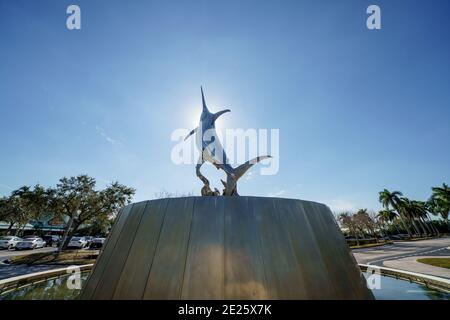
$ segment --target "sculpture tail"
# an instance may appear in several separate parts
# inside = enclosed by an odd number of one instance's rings
[[[269,155],[265,155],[267,156],[259,156],[248,161],[234,169],[234,173],[236,181],[240,179],[254,164],[256,164],[261,161],[272,157]]]

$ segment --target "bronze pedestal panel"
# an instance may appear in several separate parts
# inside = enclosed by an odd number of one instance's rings
[[[320,203],[289,199],[241,196],[237,197],[190,197],[153,200],[132,204],[122,210],[83,290],[81,299],[373,299],[373,295],[367,288],[363,277],[328,207]]]

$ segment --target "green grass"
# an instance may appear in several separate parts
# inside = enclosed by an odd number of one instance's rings
[[[444,268],[450,269],[450,258],[422,258],[417,260],[418,262],[434,266]]]
[[[57,256],[54,252],[48,253],[37,253],[26,255],[16,256],[9,259],[10,264],[52,264],[75,265],[80,265],[92,263],[94,262],[98,255],[98,251],[86,250],[67,250],[62,252]]]

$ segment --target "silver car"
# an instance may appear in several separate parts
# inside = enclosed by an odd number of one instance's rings
[[[21,238],[14,236],[2,236],[4,237],[0,237],[0,249],[7,249],[9,250],[15,248],[16,244],[22,240]]]
[[[82,249],[88,246],[88,242],[86,238],[84,237],[72,237],[68,245],[68,248],[73,248]]]
[[[42,238],[38,237],[28,237],[30,238],[26,238],[16,244],[15,248],[16,250],[31,249],[41,248],[45,247],[46,243]]]

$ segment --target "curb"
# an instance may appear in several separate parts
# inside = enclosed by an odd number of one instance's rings
[[[367,249],[378,247],[389,245],[391,245],[395,243],[392,241],[389,242],[376,244],[363,245],[357,246],[350,246],[348,247],[352,250]]]
[[[408,271],[397,269],[390,268],[364,264],[358,264],[363,272],[365,271],[378,272],[383,275],[392,277],[398,279],[402,279],[411,281],[416,283],[425,285],[427,287],[450,293],[450,279],[447,279],[439,277]]]
[[[6,292],[30,285],[39,282],[54,278],[57,278],[68,274],[67,270],[75,266],[79,268],[82,271],[92,270],[93,264],[87,264],[85,265],[79,265],[69,266],[62,268],[55,269],[26,274],[18,276],[0,280],[0,296]]]

